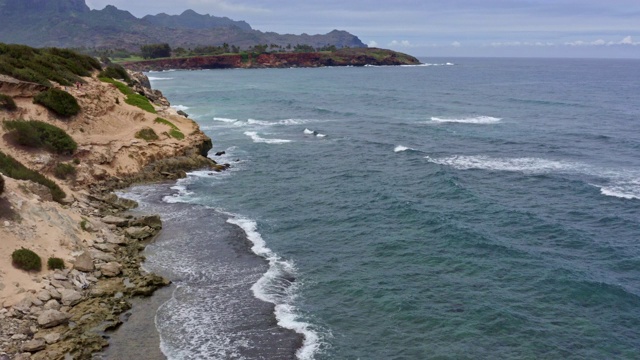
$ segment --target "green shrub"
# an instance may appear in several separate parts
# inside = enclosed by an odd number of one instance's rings
[[[64,192],[57,184],[40,173],[27,168],[18,161],[0,151],[0,173],[12,178],[20,180],[29,180],[45,186],[50,189],[54,201],[61,202],[67,196]]]
[[[0,94],[0,109],[4,109],[9,111],[13,111],[17,109],[17,106],[15,102],[12,97],[9,96],[4,94]]]
[[[152,141],[160,139],[153,129],[149,128],[143,128],[135,134],[135,137],[141,139],[148,141]]]
[[[103,77],[122,80],[128,83],[132,80],[131,79],[126,71],[123,67],[119,65],[112,64],[107,66],[103,71],[99,73],[98,77]]]
[[[64,117],[69,117],[78,114],[80,110],[80,108],[75,97],[63,90],[52,88],[40,93],[34,97],[34,103],[40,104],[57,114]]]
[[[125,101],[126,103],[140,108],[151,113],[156,113],[156,111],[152,104],[151,104],[147,98],[139,94],[131,94],[133,95],[128,95],[126,100]]]
[[[30,121],[18,120],[10,120],[3,123],[4,127],[12,133],[18,143],[25,146],[40,148],[44,148],[50,151],[60,154],[72,154],[77,148],[77,143],[63,130],[53,125],[40,121],[34,120]]]
[[[0,196],[4,191],[4,178],[1,174],[0,177]]]
[[[66,180],[69,175],[75,175],[76,173],[76,169],[73,165],[65,163],[58,163],[54,169],[54,176],[59,179],[64,180],[65,178]]]
[[[51,270],[60,269],[64,269],[65,267],[64,260],[60,258],[54,257],[50,257],[47,262],[48,269]]]
[[[20,250],[15,250],[12,254],[12,264],[17,268],[28,271],[40,271],[42,267],[41,258],[34,252],[24,248],[18,249]]]
[[[79,54],[70,50],[53,48],[45,49],[37,49],[22,45],[4,44],[0,43],[0,74],[5,74],[16,78],[25,81],[38,83],[47,86],[52,86],[51,81],[55,81],[64,86],[69,86],[76,82],[83,82],[81,76],[89,76],[93,70],[101,70],[101,65],[97,60],[89,56]]]
[[[114,79],[105,77],[100,77],[99,79],[104,82],[113,84],[125,95],[128,97],[125,100],[126,103],[140,108],[151,113],[155,114],[156,110],[146,97],[134,92],[130,87],[123,83]]]
[[[170,131],[168,133],[170,136],[175,138],[179,140],[181,140],[185,138],[184,134],[182,133],[176,125],[169,121],[165,119],[159,117],[154,120],[154,122],[164,124],[171,127]]]
[[[80,226],[83,231],[88,231],[88,225],[87,227],[88,221],[88,220],[84,218],[82,218],[82,220],[80,222]]]

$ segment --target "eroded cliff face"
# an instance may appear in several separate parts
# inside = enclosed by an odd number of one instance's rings
[[[344,49],[333,52],[292,53],[241,54],[162,59],[127,63],[123,64],[126,68],[137,71],[157,71],[173,69],[185,69],[189,70],[204,69],[252,68],[278,68],[301,67],[346,66],[358,66],[373,65],[377,66],[398,65],[416,65],[420,63],[415,57],[389,50],[379,49]]]
[[[154,99],[155,114],[126,103],[124,95],[112,84],[102,82],[94,77],[84,78],[85,85],[65,88],[78,100],[82,112],[66,120],[56,116],[43,107],[33,103],[33,96],[43,90],[42,86],[5,77],[0,78],[0,92],[11,95],[19,108],[14,111],[0,110],[0,120],[38,120],[63,128],[78,144],[78,149],[71,155],[59,155],[19,145],[4,127],[0,127],[0,151],[13,157],[32,170],[36,170],[53,180],[66,192],[67,198],[61,203],[53,202],[48,188],[30,181],[12,179],[3,175],[5,188],[0,197],[0,357],[42,359],[91,358],[91,354],[107,344],[101,333],[121,323],[120,314],[130,308],[127,299],[132,296],[149,295],[158,287],[168,284],[165,279],[140,271],[142,240],[152,238],[163,225],[157,216],[132,217],[120,213],[134,206],[135,202],[119,199],[109,191],[139,181],[153,181],[183,177],[189,169],[209,168],[217,172],[225,168],[204,156],[211,147],[211,139],[202,133],[195,122],[177,113],[160,92],[143,87],[149,80],[138,73],[139,84],[133,89]],[[11,253],[23,247],[35,251],[43,261],[42,271],[26,272],[11,265]],[[74,164],[78,173],[64,180],[56,179],[53,170],[58,163]],[[47,260],[50,256],[62,259],[67,267],[63,270],[47,270]],[[148,141],[136,138],[136,133],[144,128],[153,129],[159,139]],[[170,135],[171,127],[155,120],[159,117],[165,119],[184,135],[184,140]]]

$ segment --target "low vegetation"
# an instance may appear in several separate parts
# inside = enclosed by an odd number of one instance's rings
[[[86,76],[90,76],[92,71],[97,70],[101,70],[101,65],[95,58],[88,56],[79,54],[71,50],[54,48],[38,49],[22,45],[0,43],[0,73],[11,76],[20,80],[37,83],[50,87],[52,86],[52,81],[64,86],[70,86],[77,82],[84,82],[81,77]]]
[[[82,218],[82,220],[80,222],[80,228],[84,231],[88,232],[89,230],[88,220],[86,218]]]
[[[65,163],[58,163],[54,169],[54,176],[59,179],[64,180],[68,178],[70,176],[74,176],[76,173],[76,167],[71,164]]]
[[[3,122],[4,128],[12,132],[10,134],[19,144],[35,148],[43,148],[49,151],[60,154],[72,154],[77,148],[77,143],[63,130],[53,125],[40,121],[34,120],[30,121],[18,120],[12,120]]]
[[[63,269],[65,268],[65,264],[63,259],[55,257],[50,257],[47,262],[47,266],[49,270]]]
[[[17,105],[16,104],[12,97],[9,96],[4,94],[0,94],[0,110],[2,109],[10,111],[13,111],[17,109]]]
[[[12,253],[12,264],[17,268],[27,271],[40,271],[42,267],[41,258],[36,253],[31,250],[24,248],[16,250]]]
[[[55,113],[61,116],[66,117],[77,115],[80,111],[80,107],[74,96],[63,90],[54,88],[49,89],[40,93],[35,96],[33,102],[44,106]]]
[[[123,83],[112,78],[106,77],[99,77],[101,81],[115,85],[126,97],[125,102],[130,105],[132,105],[140,108],[151,113],[156,113],[155,109],[148,99],[142,95],[135,93],[130,87]]]
[[[12,157],[0,151],[0,173],[12,178],[20,180],[29,180],[42,185],[50,189],[53,200],[57,202],[61,202],[67,196],[62,189],[53,181],[36,171],[29,169]]]
[[[145,140],[146,141],[154,141],[159,139],[158,135],[157,135],[153,129],[149,128],[144,128],[140,130],[135,134],[136,138]]]
[[[98,77],[101,77],[115,79],[119,79],[129,83],[131,79],[126,71],[122,66],[114,64],[109,64],[103,71],[99,73]]]
[[[170,136],[179,140],[181,140],[185,138],[184,134],[182,133],[176,125],[169,121],[165,119],[159,117],[155,119],[155,122],[158,123],[164,124],[170,127],[171,128],[168,133],[169,135]]]
[[[4,178],[1,174],[0,176],[0,195],[2,195],[4,191],[5,184],[4,183]]]

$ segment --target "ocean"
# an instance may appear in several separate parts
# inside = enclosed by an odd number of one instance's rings
[[[158,310],[155,321],[164,354],[173,359],[640,359],[640,81],[639,60],[423,58],[424,66],[175,71],[149,73],[153,87],[162,90],[174,106],[187,112],[213,140],[212,159],[233,166],[225,172],[196,171],[174,184],[145,185],[130,189],[126,195],[140,201],[143,210],[162,214],[168,233],[147,248],[146,268],[173,279],[174,293]]]

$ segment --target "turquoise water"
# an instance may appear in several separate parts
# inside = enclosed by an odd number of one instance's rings
[[[203,234],[203,241],[181,242],[179,247],[157,245],[148,258],[155,271],[162,256],[189,257],[178,273],[191,265],[198,276],[175,276],[182,291],[199,288],[198,296],[213,299],[211,304],[190,313],[189,303],[178,296],[158,314],[181,313],[180,321],[158,322],[165,353],[176,359],[231,358],[271,358],[266,347],[262,354],[246,331],[202,320],[236,312],[225,319],[250,315],[252,307],[225,292],[226,286],[206,287],[221,279],[246,279],[253,296],[273,303],[280,326],[292,328],[307,337],[297,356],[306,359],[631,359],[640,358],[640,88],[640,60],[423,59],[435,66],[151,72],[152,85],[195,119],[215,143],[210,156],[233,166],[227,174],[194,173],[169,191],[163,202],[209,208],[219,225],[209,225],[205,218],[188,229]],[[255,253],[269,260],[266,272],[244,276],[203,255],[217,246],[205,234],[219,232],[220,224],[243,231]],[[246,356],[239,349],[252,347],[258,351]],[[198,344],[182,340],[198,333]],[[218,159],[212,154],[220,150],[227,153]]]

